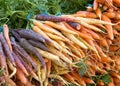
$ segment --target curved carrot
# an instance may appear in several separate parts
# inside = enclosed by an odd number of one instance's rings
[[[4,36],[6,40],[6,42],[7,42],[11,52],[12,52],[12,47],[11,42],[9,36],[9,29],[7,25],[5,23],[3,26]]]

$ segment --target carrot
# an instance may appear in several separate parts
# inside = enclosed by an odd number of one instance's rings
[[[113,12],[104,12],[103,15],[107,16],[109,18],[114,18],[115,17],[115,13]]]
[[[114,2],[116,6],[117,5],[119,8],[120,1],[118,0],[113,0],[113,4]]]
[[[85,82],[86,83],[90,84],[94,84],[94,81],[91,79],[87,77],[82,77],[82,78]]]
[[[38,77],[37,76],[32,69],[21,57],[16,51],[15,53],[16,55],[20,60],[26,69],[30,74],[32,76],[37,80],[38,80]]]
[[[35,70],[36,68],[36,64],[35,63],[31,58],[27,52],[18,44],[16,42],[14,37],[10,37],[11,41],[13,45],[14,50],[15,50],[22,56],[29,62],[31,63],[34,68]]]
[[[23,72],[24,73],[28,76],[29,75],[26,69],[23,64],[22,64],[20,60],[14,52],[12,54],[15,60],[16,64],[16,66],[20,68]]]
[[[66,74],[63,75],[63,76],[72,83],[76,82],[75,81],[73,77],[68,73]]]
[[[77,34],[77,33],[70,30],[62,25],[62,26],[57,24],[53,22],[47,21],[44,22],[44,23],[52,27],[57,29],[58,30],[62,31],[73,34]]]
[[[16,77],[20,80],[22,84],[26,85],[28,81],[23,72],[21,72],[23,71],[19,69],[19,68],[17,68]]]
[[[33,54],[37,56],[43,67],[46,69],[46,65],[44,59],[43,58],[36,48],[31,45],[26,39],[22,38],[19,40],[20,45],[28,52]]]
[[[2,69],[6,68],[7,67],[6,58],[4,54],[1,42],[0,43],[0,65]]]
[[[34,31],[39,34],[40,34],[45,37],[48,41],[52,42],[52,40],[44,33],[46,32],[44,32],[37,26],[33,26],[32,30],[33,28],[33,32]]]
[[[91,36],[95,39],[100,39],[99,35],[93,31],[84,27],[82,27],[82,29],[89,33],[90,33]]]
[[[21,37],[28,39],[30,39],[42,42],[48,41],[41,35],[36,33],[32,30],[28,29],[29,30],[22,29],[17,31]]]
[[[75,17],[79,17],[92,18],[96,18],[97,17],[95,13],[84,11],[79,11],[77,12],[78,13],[71,15]]]
[[[98,8],[98,4],[97,0],[94,0],[93,5],[93,10],[96,10]]]
[[[77,30],[80,30],[81,26],[81,25],[75,22],[68,22],[68,24],[72,27]]]
[[[85,22],[81,21],[80,24],[87,28],[95,31],[98,32],[105,33],[103,31],[96,27]]]
[[[65,22],[62,23],[69,29],[73,31],[79,33],[77,34],[83,38],[88,39],[89,39],[93,40],[94,39],[89,36],[85,35],[79,31],[74,30],[70,25]]]
[[[0,35],[0,40],[2,44],[4,51],[5,49],[5,54],[6,54],[8,58],[15,67],[15,62],[11,52],[10,51],[9,47],[2,33]]]
[[[72,60],[71,62],[67,57],[63,56],[65,55],[63,54],[55,49],[56,48],[49,47],[50,52],[51,52],[56,55],[58,56],[64,61],[70,64],[72,64]]]
[[[98,51],[98,54],[99,52],[100,56],[105,57],[107,57],[105,53],[104,53],[100,47],[101,46],[98,46],[95,42],[95,46]]]
[[[48,60],[47,64],[46,62],[47,72],[47,76],[49,76],[51,72],[52,65],[51,64],[51,60]]]
[[[110,25],[105,25],[106,28],[108,33],[108,37],[112,40],[114,39],[113,30],[112,26]],[[107,16],[103,15],[102,16],[102,20],[109,22],[111,22],[111,21]]]
[[[28,41],[32,46],[37,47],[43,50],[48,51],[49,51],[47,47],[46,48],[45,44],[41,43],[42,42],[32,40],[28,40]]]
[[[110,72],[111,76],[116,78],[120,80],[120,74],[115,72],[111,72],[111,74]]]
[[[110,83],[109,82],[107,86],[115,86],[113,79],[114,78],[111,78],[111,82]]]
[[[7,25],[5,23],[3,26],[4,36],[6,40],[6,41],[8,44],[10,50],[12,53],[12,48],[9,36],[9,29]]]
[[[100,79],[97,83],[97,85],[104,86],[104,82],[101,80]]]
[[[60,22],[64,21],[69,22],[75,21],[73,19],[64,17],[57,16],[51,15],[47,15],[37,14],[35,17],[35,19],[40,20],[49,21]]]
[[[66,36],[72,41],[78,45],[82,48],[84,49],[88,49],[88,48],[84,43],[79,40],[73,35],[72,34],[68,34],[64,33],[65,37]]]
[[[85,86],[86,86],[86,84],[82,78],[81,78],[79,74],[73,71],[69,73],[72,74],[73,77],[80,85]]]
[[[98,18],[99,16],[100,19],[101,20],[101,17],[102,13],[100,8],[97,8],[95,11]]]

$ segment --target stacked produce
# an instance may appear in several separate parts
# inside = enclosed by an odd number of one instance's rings
[[[120,45],[120,40],[119,42],[120,36],[120,26],[119,22],[120,18],[119,5],[120,4],[119,0],[94,0],[93,7],[88,7],[87,11],[79,11],[74,14],[57,16],[40,14],[36,15],[34,19],[30,19],[32,29],[18,29],[10,30],[6,24],[3,25],[3,30],[0,34],[0,78],[1,85],[16,86],[65,86],[63,85],[70,86],[119,86],[120,84]]]

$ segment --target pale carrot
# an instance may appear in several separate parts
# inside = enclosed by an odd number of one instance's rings
[[[49,76],[51,72],[52,65],[51,64],[51,60],[48,60],[47,64],[46,62],[47,72],[47,76]]]
[[[5,23],[3,26],[4,36],[6,40],[6,41],[8,44],[10,50],[12,53],[12,47],[11,42],[9,36],[9,29],[7,25]]]
[[[77,34],[77,33],[70,30],[60,25],[50,21],[45,21],[44,23],[52,27],[65,32],[73,34]]]

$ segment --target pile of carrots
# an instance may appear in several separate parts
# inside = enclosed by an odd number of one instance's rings
[[[45,15],[39,14],[35,16],[35,19],[30,19],[32,22],[32,29],[15,29],[10,31],[6,24],[3,25],[3,32],[0,33],[0,85],[17,86],[74,86],[120,86],[120,28],[120,11],[119,7],[120,1],[118,0],[94,0],[93,7],[87,7],[87,11],[79,11],[73,14],[57,16],[49,15]]]

